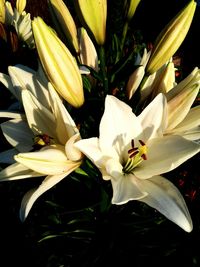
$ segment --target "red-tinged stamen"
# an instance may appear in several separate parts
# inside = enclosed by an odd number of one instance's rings
[[[142,154],[141,157],[143,160],[147,160],[147,158],[146,154]]]
[[[128,158],[132,158],[136,156],[139,152],[140,151],[136,151],[134,152],[128,156],[130,157]]]

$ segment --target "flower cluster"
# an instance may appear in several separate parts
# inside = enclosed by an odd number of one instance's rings
[[[25,220],[37,198],[73,172],[81,172],[86,160],[91,162],[83,171],[87,173],[89,166],[98,170],[103,179],[110,182],[112,186],[111,204],[121,205],[133,200],[137,200],[155,209],[187,232],[193,231],[192,220],[183,196],[175,185],[165,177],[165,173],[171,172],[200,151],[200,106],[194,104],[200,89],[200,71],[197,67],[187,76],[178,83],[176,79],[173,57],[187,35],[195,13],[196,2],[192,0],[169,22],[157,38],[151,50],[141,44],[128,42],[129,25],[141,1],[124,1],[124,24],[120,37],[115,33],[108,38],[108,25],[109,11],[106,0],[75,0],[74,9],[79,20],[75,21],[63,0],[48,0],[52,25],[48,25],[40,16],[32,18],[24,11],[27,1],[17,0],[14,13],[9,2],[2,1],[0,3],[0,17],[3,24],[11,24],[15,27],[18,38],[22,38],[30,48],[37,52],[38,68],[34,69],[20,64],[9,66],[7,73],[0,73],[0,81],[15,97],[18,105],[11,106],[8,110],[0,110],[0,118],[8,118],[1,125],[3,135],[13,148],[0,152],[0,163],[9,165],[0,171],[0,182],[35,177],[44,177],[43,181],[36,189],[32,189],[25,194],[21,202],[20,215],[21,221]],[[125,71],[129,67],[131,71]]]

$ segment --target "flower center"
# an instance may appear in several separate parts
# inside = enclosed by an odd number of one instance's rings
[[[123,168],[123,172],[127,174],[127,173],[131,173],[134,168],[140,164],[143,160],[147,160],[147,147],[145,143],[141,140],[137,140],[139,141],[139,146],[137,147],[135,147],[134,142],[134,140],[132,140],[131,143],[132,148],[128,150],[129,157],[124,167]]]

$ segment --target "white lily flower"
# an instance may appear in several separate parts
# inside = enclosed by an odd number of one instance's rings
[[[111,180],[113,191],[112,204],[124,204],[131,200],[138,200],[146,203],[160,212],[172,221],[189,233],[192,229],[192,221],[184,200],[177,188],[170,182],[159,175],[171,171],[200,151],[200,146],[179,136],[170,135],[164,138],[162,133],[166,126],[166,100],[163,94],[159,94],[145,109],[138,117],[135,116],[130,107],[113,96],[107,96],[105,103],[105,110],[100,123],[100,134],[99,138],[91,138],[78,141],[74,146],[81,150],[100,170],[104,180]]]
[[[80,140],[80,134],[72,118],[65,108],[60,98],[50,83],[49,85],[50,100],[51,106],[51,110],[46,108],[31,92],[30,90],[22,90],[21,95],[28,123],[29,126],[33,133],[42,137],[45,133],[47,137],[47,140],[39,140],[38,143],[42,141],[44,146],[41,150],[32,152],[14,154],[14,159],[18,162],[11,165],[0,172],[0,181],[6,181],[41,176],[47,176],[39,187],[28,192],[23,198],[20,211],[20,217],[22,221],[25,220],[32,206],[38,197],[56,184],[81,165],[82,161],[82,154],[78,149],[74,147],[74,143],[78,140]],[[25,136],[20,134],[22,127],[16,130],[14,124],[14,120],[7,122],[2,126],[5,136],[7,133],[7,140],[16,147],[21,145],[20,136]],[[13,151],[9,151],[8,154],[12,154]],[[20,119],[15,119],[16,123]],[[15,131],[11,131],[12,128]]]

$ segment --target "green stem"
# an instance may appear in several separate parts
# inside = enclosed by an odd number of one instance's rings
[[[123,50],[125,41],[128,29],[128,21],[126,21],[124,25],[123,30],[121,44],[121,53]]]
[[[99,54],[100,64],[100,68],[102,75],[103,79],[103,83],[104,89],[107,94],[108,90],[108,84],[107,69],[106,63],[105,50],[103,46],[100,46],[99,49]]]

